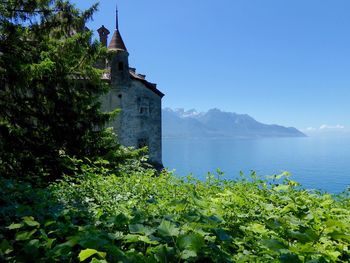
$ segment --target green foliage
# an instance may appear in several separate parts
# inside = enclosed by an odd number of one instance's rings
[[[114,113],[105,114],[100,112],[98,98],[107,90],[100,78],[102,71],[95,68],[95,63],[104,56],[105,50],[96,42],[91,42],[91,32],[83,27],[96,9],[96,5],[84,12],[78,10],[68,1],[56,0],[1,1],[0,11],[0,262],[233,262],[350,262],[350,198],[349,191],[337,196],[304,190],[285,173],[263,180],[254,173],[237,181],[222,180],[223,173],[218,169],[217,176],[209,173],[206,181],[200,181],[192,177],[179,178],[166,171],[159,174],[145,164],[144,149],[135,151],[119,146],[112,131],[102,128]],[[37,187],[44,181],[51,181],[46,188]]]
[[[80,252],[78,257],[81,262],[84,261],[89,258],[95,255],[97,255],[102,258],[105,258],[106,254],[105,252],[100,252],[94,249],[85,249]]]
[[[199,181],[190,176],[186,178],[177,178],[165,170],[157,177],[154,170],[139,167],[127,172],[128,168],[119,166],[120,176],[115,176],[106,163],[101,161],[94,164],[83,164],[74,178],[68,177],[44,190],[39,190],[36,194],[47,199],[44,206],[39,199],[32,198],[31,204],[24,204],[29,191],[18,195],[17,188],[22,186],[13,184],[11,192],[16,192],[16,197],[0,200],[4,205],[8,202],[16,203],[16,208],[8,210],[5,205],[1,208],[2,224],[0,235],[4,237],[0,247],[0,259],[7,261],[23,262],[28,258],[35,258],[35,262],[221,262],[348,262],[350,258],[350,225],[349,192],[334,196],[324,193],[304,190],[286,174],[273,177],[269,181],[260,179],[254,172],[250,178],[243,177],[236,181],[223,180],[209,173],[207,181]],[[34,209],[24,209],[19,206],[20,200],[23,206],[29,206]],[[4,181],[1,186],[9,185],[9,181]],[[223,174],[219,171],[219,177]]]
[[[70,171],[66,169],[70,162],[65,156],[73,156],[80,159],[88,158],[93,159],[97,157],[112,158],[118,148],[113,135],[101,128],[116,113],[101,113],[99,97],[109,89],[101,79],[102,71],[95,67],[97,61],[105,56],[106,50],[97,42],[91,42],[92,32],[85,28],[85,24],[97,9],[97,4],[85,11],[80,11],[68,1],[58,0],[31,0],[27,1],[13,0],[0,2],[0,7],[0,172],[1,176],[9,178],[14,177],[29,180],[35,183],[51,181]]]

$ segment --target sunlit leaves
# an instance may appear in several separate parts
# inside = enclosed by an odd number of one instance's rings
[[[177,236],[179,233],[179,229],[172,223],[166,220],[163,220],[157,229],[159,234],[162,236]]]
[[[204,245],[204,241],[203,237],[197,234],[186,234],[178,237],[177,242],[177,244],[181,250],[188,250],[196,252],[200,251],[200,250]]]
[[[10,231],[11,230],[18,229],[22,227],[24,225],[20,224],[17,223],[17,224],[14,223],[10,225],[7,227]]]
[[[106,254],[105,252],[100,252],[94,249],[85,249],[80,252],[78,257],[79,257],[80,262],[81,262],[95,255],[97,255],[102,258],[105,258]]]
[[[18,232],[15,237],[15,240],[20,241],[24,241],[30,239],[32,236],[37,230],[34,230],[30,231],[26,231]]]
[[[24,217],[19,221],[12,221],[7,224],[6,241],[0,244],[1,255],[9,259],[14,259],[30,251],[39,255],[38,251],[42,251],[41,257],[47,261],[65,261],[77,259],[87,262],[254,262],[344,262],[350,261],[350,214],[348,194],[335,196],[298,189],[291,185],[290,180],[276,179],[272,182],[262,180],[255,174],[255,179],[243,178],[237,181],[212,180],[203,182],[190,177],[186,179],[174,177],[165,171],[155,178],[154,173],[147,170],[129,173],[123,171],[123,176],[115,176],[105,167],[82,164],[81,173],[85,175],[74,179],[70,178],[52,185],[49,189],[51,196],[46,202],[64,204],[64,209],[53,212],[37,210],[38,215],[46,214],[47,220],[43,220],[33,214],[33,217]],[[16,185],[7,184],[12,189],[16,189]]]
[[[23,221],[26,225],[34,227],[39,227],[40,225],[40,223],[36,221],[35,221],[33,217],[23,217]]]

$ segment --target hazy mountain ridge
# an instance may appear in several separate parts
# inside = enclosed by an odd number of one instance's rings
[[[163,133],[163,137],[170,138],[179,138],[183,137],[188,138],[217,138],[221,137],[242,138],[253,138],[276,137],[305,137],[306,135],[295,128],[282,126],[273,124],[271,125],[260,123],[250,116],[246,114],[240,114],[222,111],[218,109],[212,109],[207,112],[199,112],[194,109],[186,111],[183,109],[174,109],[166,108],[162,110]]]

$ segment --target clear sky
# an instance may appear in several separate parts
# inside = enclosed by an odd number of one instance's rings
[[[158,84],[158,88],[166,95],[163,100],[163,107],[194,109],[204,111],[215,107],[225,111],[249,114],[259,121],[297,127],[303,130],[312,127],[316,130],[349,130],[350,123],[350,0],[178,0],[118,0],[120,30],[130,55],[130,66],[135,67],[139,73],[147,75],[147,79]],[[99,9],[89,27],[95,30],[103,24],[112,31],[115,26],[115,0],[101,0]],[[82,9],[98,1],[90,0],[73,0]]]

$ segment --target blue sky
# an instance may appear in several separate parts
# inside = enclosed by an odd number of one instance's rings
[[[147,0],[118,0],[120,30],[130,55],[130,65],[136,68],[139,73],[147,75],[147,79],[158,84],[158,88],[167,95],[163,98],[163,107],[194,109],[204,111],[214,107],[227,111],[248,114],[262,122],[293,126],[311,132],[330,130],[350,130],[350,0],[285,0]],[[115,24],[115,0],[101,0],[100,10],[88,26],[95,30],[103,24],[112,31]],[[75,0],[76,5],[83,9],[96,2],[89,0]]]

